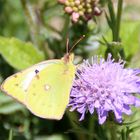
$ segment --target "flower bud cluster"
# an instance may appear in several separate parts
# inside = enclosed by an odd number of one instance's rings
[[[81,17],[86,20],[88,20],[92,18],[93,16],[97,16],[101,14],[101,12],[99,8],[97,6],[98,0],[57,0],[61,3],[65,5],[65,12],[71,15],[71,17],[72,21],[76,23],[76,21],[77,23],[80,17]]]

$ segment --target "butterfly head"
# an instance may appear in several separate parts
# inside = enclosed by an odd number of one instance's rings
[[[74,58],[74,54],[72,53],[69,54],[68,52],[67,54],[65,54],[63,58],[61,59],[63,59],[65,63],[73,62]]]
[[[63,59],[65,63],[73,62],[74,58],[74,54],[72,53],[71,53],[73,49],[85,36],[86,35],[84,35],[80,37],[74,44],[70,49],[69,51],[69,38],[67,38],[66,47],[66,53],[62,59]]]

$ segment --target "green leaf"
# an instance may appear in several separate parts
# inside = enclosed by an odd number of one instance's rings
[[[13,67],[19,70],[24,69],[30,66],[43,60],[44,60],[44,54],[38,50],[30,43],[26,43],[18,39],[14,38],[10,38],[0,37],[0,53],[7,62]]]
[[[136,21],[125,21],[123,22],[122,23],[120,33],[121,35],[120,36],[122,40],[123,46],[125,53],[126,57],[134,56],[139,50],[140,52],[140,44],[139,46],[140,42],[139,38],[140,34],[140,22]],[[106,50],[106,46],[102,45],[101,45],[97,51],[97,53],[104,56]],[[106,40],[109,42],[111,42],[112,38],[111,40],[112,36],[110,29],[106,34],[106,32],[104,33],[105,35]],[[103,41],[103,39],[100,40]]]
[[[139,125],[137,126],[136,126],[130,129],[129,131],[133,133],[140,129],[140,125]]]
[[[139,127],[140,119],[140,108],[138,108],[132,107],[133,112],[132,110],[133,114],[130,116],[124,116],[125,120],[125,123],[130,122],[134,122],[136,123],[132,123],[130,126],[129,124],[129,128],[130,132],[128,132],[132,135],[130,135],[130,139],[139,140],[140,128],[139,130],[140,125]]]
[[[123,23],[121,28],[122,28],[121,32],[121,36],[124,47],[124,50],[127,57],[130,56],[134,55],[136,53],[140,50],[140,44],[139,46],[140,42],[139,38],[140,34],[140,22],[134,21],[136,22],[132,21],[134,22],[130,21],[132,22],[125,22]]]
[[[15,113],[17,111],[22,111],[20,110],[24,109],[23,105],[22,105],[18,103],[10,97],[6,95],[5,94],[0,92],[0,114],[9,115],[7,114]]]
[[[138,51],[133,57],[131,60],[130,64],[129,62],[129,67],[134,68],[139,68],[140,66],[140,60],[139,62],[140,58],[140,51]]]
[[[51,136],[39,136],[41,137],[38,136],[34,139],[36,140],[69,140],[67,138],[62,135],[53,135]]]

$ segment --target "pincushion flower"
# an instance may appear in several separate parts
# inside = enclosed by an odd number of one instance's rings
[[[88,20],[92,18],[93,16],[97,16],[100,15],[101,11],[98,7],[97,4],[98,6],[98,1],[100,0],[58,0],[58,2],[59,2],[65,6],[65,8],[64,8],[66,13],[70,14],[71,16],[72,21],[76,23],[77,21],[78,23],[79,18],[82,17],[82,19]]]
[[[98,115],[99,124],[103,124],[106,120],[109,114],[109,112],[113,112],[115,117],[116,121],[120,123],[122,122],[122,117],[123,113],[129,115],[132,113],[130,108],[132,105],[136,107],[140,106],[140,99],[138,99],[135,95],[135,93],[140,93],[140,78],[138,75],[140,74],[140,70],[136,69],[124,68],[124,62],[123,60],[119,60],[119,62],[116,62],[112,59],[110,53],[106,61],[101,57],[99,59],[98,56],[92,58],[91,64],[90,65],[89,60],[84,61],[82,65],[78,68],[77,73],[77,77],[74,82],[71,92],[70,97],[70,101],[68,106],[70,107],[70,111],[74,111],[75,110],[79,112],[81,114],[80,121],[84,119],[85,115],[88,111],[91,115],[92,114],[96,111]]]

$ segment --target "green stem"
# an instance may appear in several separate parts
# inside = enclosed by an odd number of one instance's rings
[[[112,0],[109,0],[108,3],[108,8],[110,16],[110,20],[111,22],[110,27],[112,31],[113,42],[115,40],[115,36],[116,36],[115,32],[116,28],[116,18],[113,4]]]
[[[78,118],[77,119],[77,114],[76,114],[73,112],[71,112],[67,110],[66,113],[66,114],[69,119],[71,125],[73,129],[78,129],[78,126],[76,125],[80,122],[77,122]],[[76,136],[77,140],[86,140],[86,139],[85,135],[80,133],[81,134],[76,133]],[[77,124],[75,123],[76,121],[77,123]]]
[[[92,134],[93,134],[94,128],[94,117],[92,116],[90,116],[89,125],[89,133]],[[89,139],[87,140],[92,140],[93,139],[93,135],[89,135]]]
[[[117,14],[115,14],[115,12],[112,0],[109,0],[108,3],[109,16],[106,15],[106,18],[108,22],[108,24],[112,32],[112,42],[117,43],[121,42],[120,35],[121,19],[122,15],[123,1],[124,0],[118,0],[117,10]],[[110,47],[109,46],[106,52],[109,53],[113,54],[112,55],[115,59],[116,60],[120,59],[119,58],[120,55],[121,57],[121,58],[125,59],[125,56],[124,49],[121,47],[118,48],[118,44],[117,46],[115,45],[114,47],[113,43]],[[109,44],[108,42],[107,44]]]
[[[12,140],[13,138],[13,133],[12,129],[10,129],[9,136],[8,140]]]
[[[118,8],[117,13],[116,26],[116,40],[114,41],[119,41],[120,43],[120,36],[119,38],[120,30],[121,20],[122,12],[123,4],[123,0],[118,0]]]
[[[29,1],[30,0],[21,0],[21,3],[25,14],[28,25],[30,29],[30,32],[31,38],[36,47],[38,47],[38,40],[36,36],[37,36],[37,30],[35,21],[35,17],[34,14],[33,9]]]
[[[68,35],[70,21],[69,16],[65,15],[65,21],[64,26],[62,32],[62,36],[65,40],[67,37],[67,33]]]
[[[126,130],[124,128],[121,133],[121,140],[127,140],[126,135]]]
[[[49,55],[46,49],[45,48],[45,39],[42,39],[41,35],[40,37],[40,31],[43,26],[42,23],[43,25],[40,15],[35,10],[30,3],[30,1],[28,0],[21,0],[21,2],[26,18],[30,31],[31,40],[32,40],[34,45],[38,48],[45,53],[46,57],[49,57]]]
[[[110,127],[111,135],[111,140],[117,140],[117,138],[116,133],[117,135],[116,129],[116,125],[115,125],[112,123],[110,123]]]
[[[68,32],[69,34],[69,28],[70,20],[68,16],[66,14],[65,18],[65,22],[62,33],[62,37],[65,42],[65,44],[66,44],[67,37],[70,39]],[[67,46],[63,45],[64,43],[62,40],[61,43],[62,41],[62,46],[64,46],[66,49],[66,47]],[[70,48],[69,47],[69,49],[70,49]],[[65,51],[65,53],[66,53],[66,52]]]

